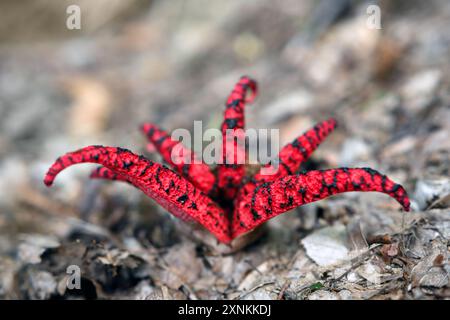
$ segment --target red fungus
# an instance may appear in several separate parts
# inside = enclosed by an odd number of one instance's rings
[[[184,147],[182,143],[171,139],[167,133],[154,124],[146,123],[141,126],[142,131],[146,136],[152,146],[159,152],[163,159],[181,175],[186,178],[198,188],[205,193],[212,196],[217,192],[215,175],[210,170],[209,166],[202,162],[193,162],[194,158],[198,160],[198,156],[190,150]],[[91,172],[91,178],[100,178],[112,180],[118,180],[127,181],[126,177],[122,177],[104,167],[100,167]],[[176,159],[172,159],[172,156],[176,156]],[[175,153],[174,148],[178,148]]]
[[[276,178],[292,174],[298,171],[300,167],[310,156],[314,151],[331,132],[336,128],[337,124],[336,120],[332,118],[317,124],[312,128],[281,149],[278,155],[278,170],[273,175],[264,175],[260,172],[254,177],[257,182],[262,182],[275,180]],[[268,170],[275,170],[275,166],[269,165],[263,166]]]
[[[244,164],[238,162],[242,157],[245,161],[245,147],[236,141],[240,138],[239,131],[245,129],[245,118],[244,110],[246,103],[252,103],[257,94],[257,82],[246,76],[242,76],[229,96],[226,102],[226,107],[224,113],[224,120],[221,127],[222,133],[222,164],[218,165],[218,186],[222,193],[222,195],[226,200],[233,199],[240,187],[245,174],[245,168]],[[246,99],[247,90],[251,90],[251,95]],[[226,134],[229,129],[234,135]],[[230,164],[230,159],[232,160]]]
[[[232,234],[233,238],[256,227],[267,220],[296,207],[326,198],[339,193],[354,191],[375,191],[387,194],[397,200],[408,212],[410,203],[405,190],[401,185],[395,183],[386,176],[370,168],[340,168],[325,170],[315,170],[295,175],[287,175],[273,181],[257,184],[254,189],[241,197],[234,210],[236,219],[232,221]]]
[[[117,173],[105,167],[98,167],[91,172],[90,177],[90,178],[95,179],[103,179],[112,180],[123,181],[128,182],[128,181],[127,177]]]
[[[69,166],[80,163],[98,163],[110,170],[108,176],[112,173],[125,177],[127,181],[144,192],[148,196],[152,198],[168,211],[177,217],[186,220],[193,220],[201,224],[223,242],[230,242],[230,235],[229,224],[225,218],[225,211],[191,183],[163,165],[151,161],[142,156],[137,155],[126,149],[113,147],[95,146],[89,146],[73,152],[68,153],[58,158],[49,170],[44,180],[46,186],[51,186],[57,174]]]
[[[212,195],[216,192],[215,187],[216,177],[210,170],[209,166],[199,160],[199,157],[192,151],[184,147],[182,143],[176,140],[172,140],[168,134],[157,126],[151,123],[147,123],[141,126],[143,132],[147,137],[150,143],[152,143],[156,149],[167,163],[183,176],[185,177],[203,192]],[[176,163],[175,163],[171,156],[177,156]],[[175,153],[174,148],[178,148]],[[195,158],[198,162],[194,161]]]
[[[143,191],[176,217],[201,224],[221,242],[228,243],[233,239],[252,230],[269,219],[301,205],[320,200],[339,193],[355,191],[372,191],[384,193],[397,200],[407,212],[410,208],[410,203],[405,189],[391,180],[386,176],[370,168],[343,168],[324,170],[317,170],[296,174],[302,164],[336,126],[336,121],[332,119],[321,122],[286,146],[279,153],[278,169],[274,164],[265,164],[264,169],[274,169],[271,175],[264,175],[261,170],[248,182],[244,184],[245,166],[237,162],[238,157],[246,153],[238,145],[235,139],[226,142],[226,130],[236,131],[244,128],[244,107],[247,102],[251,102],[257,93],[257,83],[248,77],[242,77],[228,98],[222,128],[224,135],[222,156],[225,160],[230,150],[234,151],[232,164],[222,164],[218,166],[217,178],[206,164],[201,162],[189,164],[187,160],[197,156],[193,152],[182,146],[180,142],[172,140],[167,133],[152,124],[146,124],[141,128],[165,161],[175,169],[177,173],[160,164],[151,161],[128,150],[114,147],[92,146],[68,153],[56,160],[45,176],[44,183],[49,187],[58,173],[67,167],[78,163],[91,162],[103,165],[92,172],[90,177],[126,181]],[[179,145],[179,154],[181,161],[172,161],[173,149]],[[252,96],[246,100],[247,89],[252,90]]]

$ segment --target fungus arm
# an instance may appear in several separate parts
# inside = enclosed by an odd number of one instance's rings
[[[232,236],[235,237],[254,228],[264,222],[287,211],[299,206],[326,198],[339,193],[355,191],[367,192],[372,191],[380,192],[388,195],[401,204],[404,210],[409,211],[410,201],[404,188],[391,180],[386,176],[370,168],[338,168],[340,169],[316,170],[301,174],[285,176],[274,181],[257,185],[252,191],[242,196],[235,209],[234,218],[232,222]]]
[[[245,105],[253,101],[257,94],[257,82],[247,76],[243,76],[238,82],[229,96],[226,102],[226,108],[224,112],[224,120],[221,127],[222,135],[222,164],[218,164],[218,186],[221,191],[225,199],[232,199],[236,194],[241,184],[242,180],[245,175],[245,142],[242,135],[245,127]],[[251,95],[246,97],[248,89],[251,91]]]
[[[288,144],[281,149],[278,156],[278,168],[271,164],[264,166],[264,169],[268,172],[273,172],[273,174],[268,175],[264,174],[260,171],[254,178],[256,182],[268,182],[284,176],[295,174],[299,169],[302,163],[306,161],[315,150],[336,127],[337,123],[335,119],[331,118],[319,123],[294,140],[293,142]]]
[[[181,142],[171,139],[168,133],[151,123],[146,123],[140,128],[146,136],[150,143],[160,154],[165,161],[180,174],[187,179],[203,192],[213,197],[217,192],[215,175],[211,171],[208,165],[199,160],[195,153],[183,146]],[[120,176],[106,168],[97,168],[90,175],[91,178],[127,181],[126,178]]]
[[[128,150],[114,147],[90,146],[68,153],[58,158],[48,171],[44,179],[46,185],[51,186],[56,176],[63,170],[72,165],[80,163],[97,163],[122,177],[153,199],[172,214],[183,219],[189,218],[201,224],[213,234],[221,242],[230,242],[229,223],[223,210],[213,201],[191,183],[176,173],[164,166],[137,155]]]

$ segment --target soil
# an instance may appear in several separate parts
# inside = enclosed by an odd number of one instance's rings
[[[47,10],[49,16],[29,29],[13,25],[21,19],[9,19],[9,27],[0,27],[0,299],[446,299],[450,298],[449,265],[450,215],[450,73],[450,3],[446,1],[381,1],[381,29],[368,28],[367,2],[351,1],[203,1],[154,1],[149,4],[131,0],[102,11],[83,1],[80,9],[89,16],[81,30],[61,31],[66,25],[57,23],[66,10]],[[138,126],[144,121],[155,122],[169,131],[179,128],[192,129],[194,121],[202,121],[204,128],[219,128],[226,97],[240,76],[246,74],[258,80],[261,90],[255,102],[246,109],[247,128],[278,128],[284,145],[319,121],[335,116],[339,126],[316,151],[303,170],[343,167],[370,167],[385,173],[405,187],[412,201],[412,211],[405,214],[389,196],[375,193],[347,193],[300,207],[269,221],[264,232],[255,242],[231,254],[215,254],[203,240],[192,240],[181,224],[134,187],[124,183],[88,180],[93,165],[78,165],[63,172],[50,190],[41,182],[48,167],[60,154],[93,144],[121,146],[160,162],[158,154],[148,152]],[[68,289],[69,265],[81,271],[81,289]],[[43,8],[29,7],[9,12],[34,16]],[[13,7],[15,1],[3,1]]]

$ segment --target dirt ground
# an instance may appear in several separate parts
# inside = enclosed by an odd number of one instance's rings
[[[81,5],[82,30],[65,30],[65,2],[42,0],[17,8],[14,1],[2,1],[8,10],[1,10],[0,37],[0,299],[419,299],[449,299],[450,181],[449,174],[450,152],[450,1],[377,1],[381,8],[381,30],[367,27],[369,1],[334,0],[312,1],[203,1],[123,1],[107,6],[104,1],[69,1]],[[280,129],[283,145],[319,121],[335,116],[340,126],[315,153],[304,169],[368,166],[382,172],[406,187],[412,202],[412,212],[404,213],[393,199],[379,193],[347,193],[300,207],[269,221],[266,233],[250,246],[230,255],[216,255],[208,246],[187,236],[182,225],[138,190],[124,183],[88,180],[93,165],[78,165],[63,172],[50,190],[41,183],[47,168],[60,154],[93,144],[121,146],[160,162],[159,155],[145,151],[146,143],[138,128],[143,121],[155,122],[170,131],[177,128],[192,129],[194,120],[202,120],[205,127],[219,128],[226,98],[236,81],[245,73],[258,80],[261,91],[255,103],[246,109],[247,127]],[[66,288],[69,265],[77,265],[81,271],[81,290]]]

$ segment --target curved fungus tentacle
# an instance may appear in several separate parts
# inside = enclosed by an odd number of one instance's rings
[[[144,133],[148,140],[155,148],[166,162],[180,174],[186,178],[206,194],[215,195],[217,191],[216,184],[216,177],[211,171],[208,165],[202,162],[198,155],[186,147],[179,141],[171,139],[170,135],[155,124],[150,123],[146,123],[141,126],[142,133]]]
[[[70,166],[80,163],[99,163],[111,171],[125,178],[129,182],[150,197],[175,216],[182,219],[191,219],[202,225],[216,236],[218,240],[226,243],[230,241],[229,224],[223,219],[225,212],[212,200],[188,181],[163,165],[151,161],[142,156],[137,155],[126,149],[113,147],[95,146],[89,146],[73,152],[68,153],[58,158],[48,171],[43,182],[48,186],[52,185],[55,178],[61,171]]]
[[[218,186],[222,196],[226,199],[233,199],[240,187],[245,174],[245,167],[243,162],[245,162],[245,143],[242,139],[241,133],[245,126],[245,105],[252,102],[257,94],[257,85],[256,81],[244,75],[238,82],[229,96],[226,102],[226,107],[224,113],[224,120],[221,127],[222,135],[222,164],[218,164]],[[247,98],[247,93],[250,89],[251,95]]]
[[[285,176],[276,180],[259,184],[250,192],[241,198],[235,209],[235,213],[239,218],[233,221],[232,230],[232,237],[236,237],[254,228],[264,222],[296,207],[323,199],[340,193],[356,191],[363,192],[375,191],[386,194],[398,201],[406,212],[410,210],[410,203],[405,190],[402,186],[394,182],[386,176],[370,168],[337,168],[339,169],[317,170],[309,171],[301,174]]]
[[[294,174],[298,171],[300,167],[311,155],[325,139],[337,126],[337,122],[333,117],[325,121],[320,122],[290,143],[283,147],[278,154],[278,171],[271,163],[263,167],[269,171],[273,171],[275,174],[267,175],[262,174],[261,170],[254,177],[257,182],[263,182],[272,181],[282,176]]]

